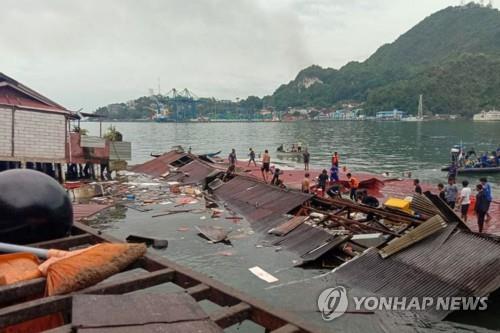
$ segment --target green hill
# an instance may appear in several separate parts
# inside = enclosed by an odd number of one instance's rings
[[[424,94],[424,110],[436,113],[457,113],[469,116],[483,108],[498,106],[500,101],[500,11],[472,3],[465,6],[449,7],[433,14],[426,18],[391,44],[382,45],[372,56],[362,63],[352,62],[337,70],[312,66],[301,71],[293,81],[279,87],[268,100],[273,105],[279,109],[284,109],[291,106],[306,106],[327,107],[342,101],[353,100],[365,103],[364,107],[368,112],[397,107],[412,113],[416,112],[418,95]]]

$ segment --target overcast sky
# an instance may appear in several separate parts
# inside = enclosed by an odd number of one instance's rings
[[[186,87],[199,96],[232,99],[255,95],[261,96],[270,94],[281,84],[292,80],[299,70],[312,64],[338,68],[352,60],[363,61],[381,45],[392,41],[430,14],[449,5],[459,5],[459,0],[207,0],[71,0],[0,0],[0,71],[16,79],[71,109],[83,108],[89,113],[99,106],[147,95],[149,87],[157,89],[160,76],[162,93],[174,87],[181,89]]]

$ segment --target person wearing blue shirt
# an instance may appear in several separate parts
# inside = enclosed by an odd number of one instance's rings
[[[489,209],[489,207],[493,199],[492,195],[492,191],[490,183],[487,182],[487,178],[486,177],[482,177],[481,179],[480,177],[480,182],[483,188],[484,193],[486,201],[487,201],[486,208],[486,215],[485,213],[486,218],[486,222],[488,222],[491,220],[491,216],[490,216],[488,211]]]

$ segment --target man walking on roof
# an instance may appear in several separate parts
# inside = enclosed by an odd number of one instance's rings
[[[255,151],[251,148],[249,148],[249,155],[248,153],[249,157],[248,166],[250,166],[251,162],[253,162],[255,167],[256,165],[257,167],[255,159]]]
[[[261,170],[262,176],[265,182],[267,183],[267,175],[270,171],[270,160],[271,158],[267,149],[266,149],[263,155],[262,156],[262,165]]]

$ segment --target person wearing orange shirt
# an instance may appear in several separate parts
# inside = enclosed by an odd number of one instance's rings
[[[356,192],[359,186],[359,181],[354,177],[352,177],[351,173],[347,173],[347,179],[349,184],[350,190],[350,196],[351,200],[356,200]]]
[[[334,152],[334,155],[332,157],[332,166],[336,166],[338,169],[339,163],[339,157],[337,152]]]

